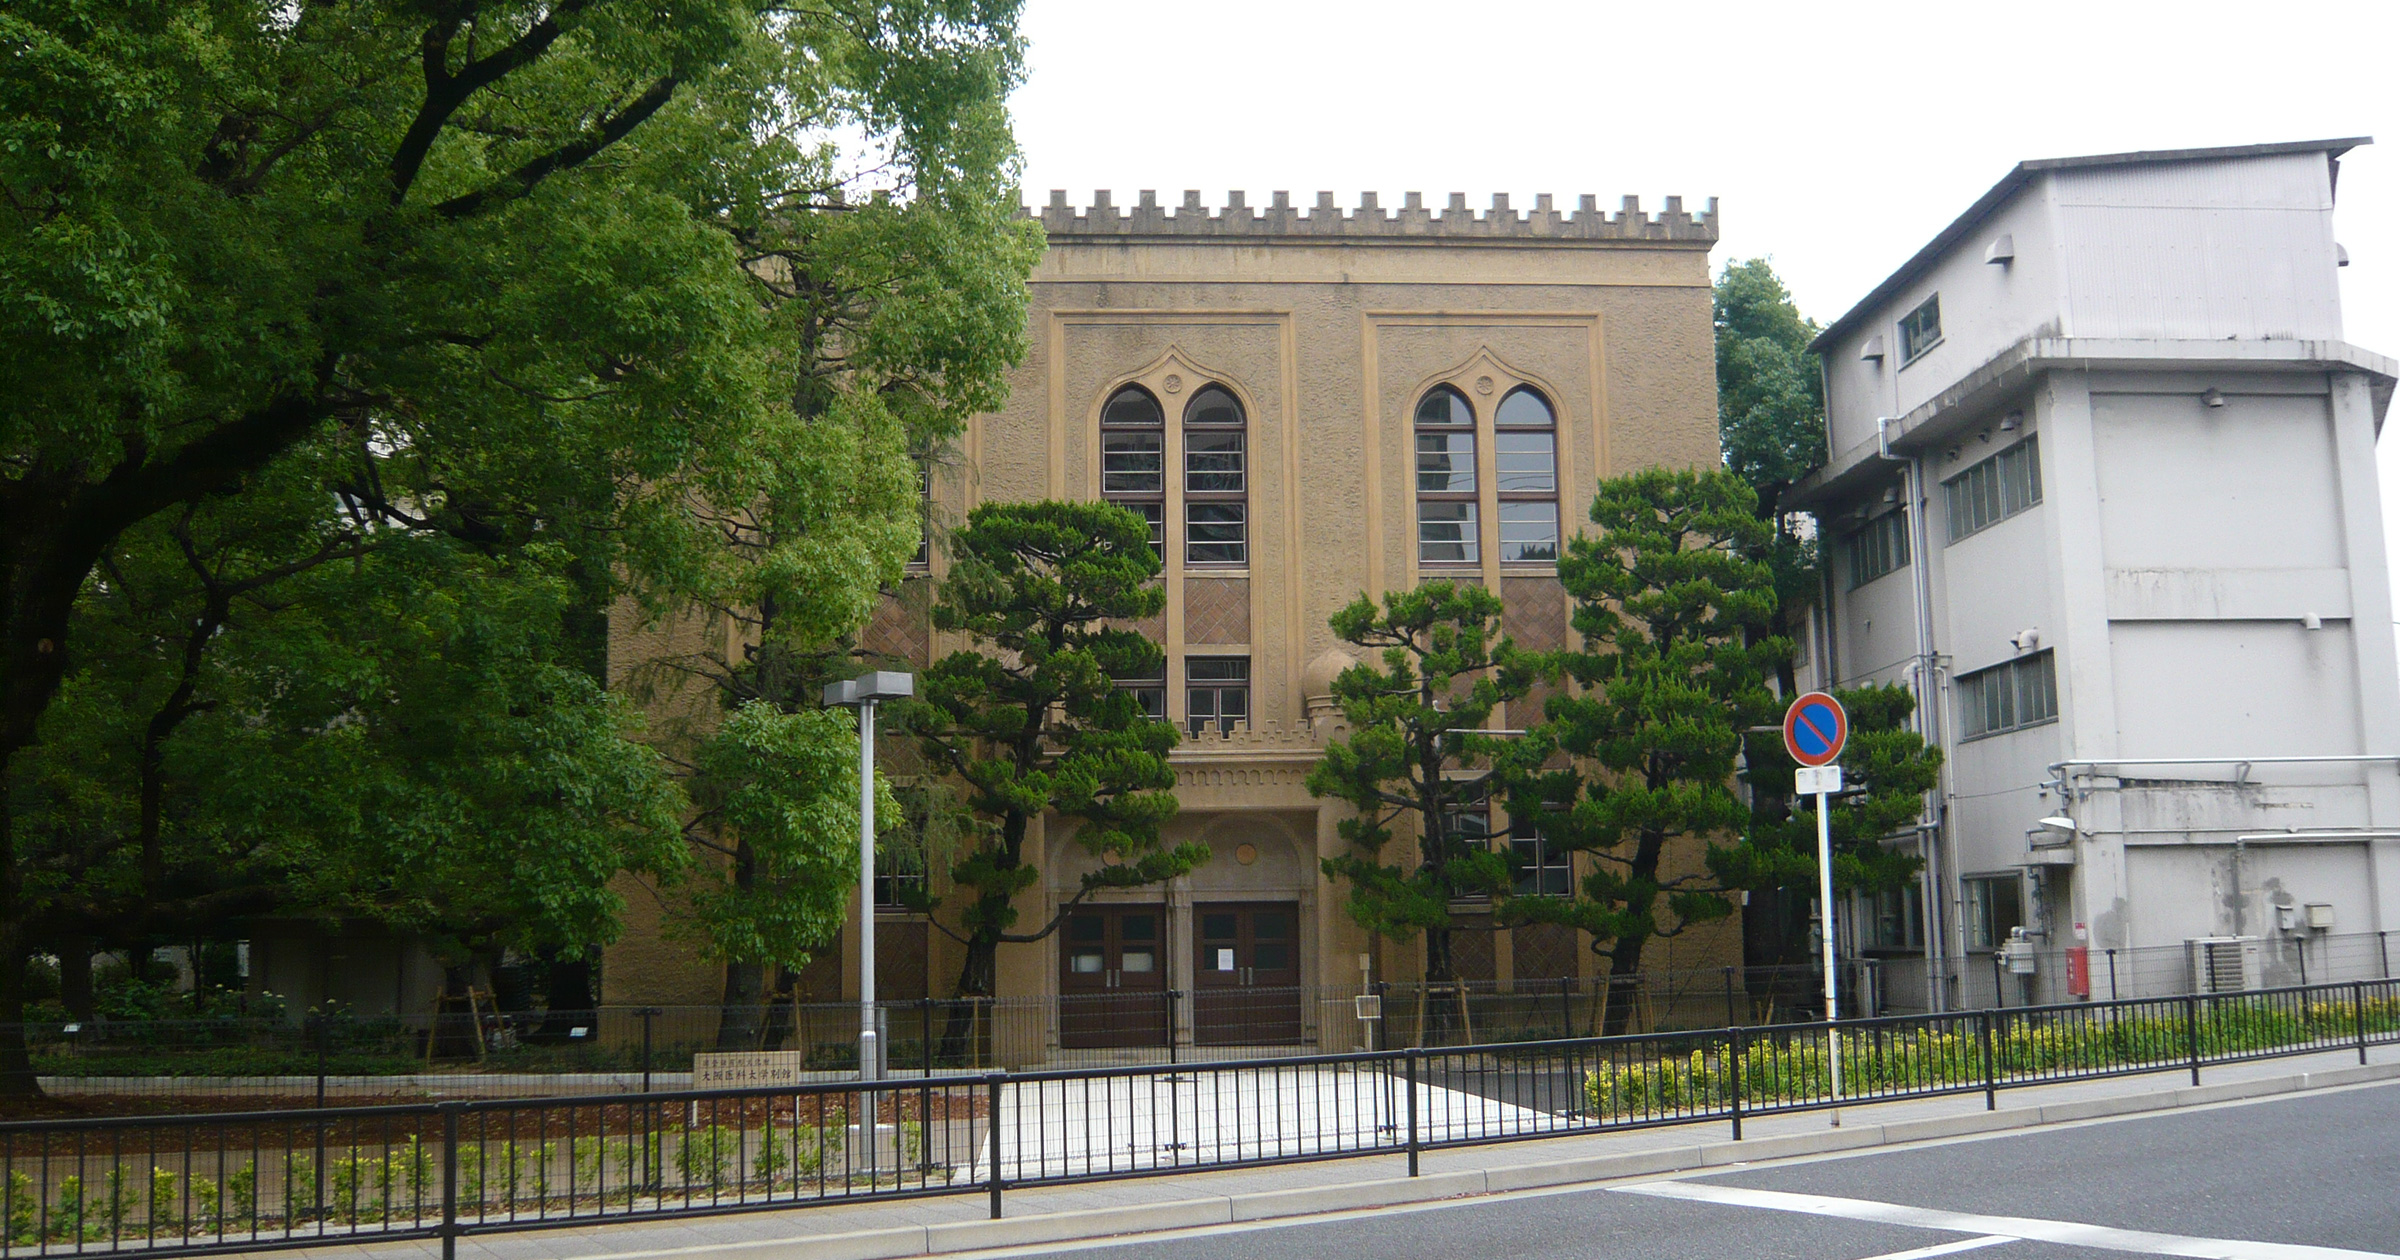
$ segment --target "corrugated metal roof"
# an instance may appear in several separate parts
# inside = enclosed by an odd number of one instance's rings
[[[1870,313],[1914,281],[1961,239],[2042,173],[2072,169],[2263,157],[2307,153],[2324,153],[2332,162],[2353,148],[2373,143],[2371,136],[2193,149],[2145,151],[2022,161],[1884,281],[1829,326],[1811,343],[1810,350],[1820,353]]]

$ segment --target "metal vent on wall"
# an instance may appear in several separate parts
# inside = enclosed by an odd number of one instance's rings
[[[2186,944],[2189,955],[2193,991],[2201,993],[2229,993],[2258,988],[2261,982],[2260,938],[2253,936],[2187,938]]]

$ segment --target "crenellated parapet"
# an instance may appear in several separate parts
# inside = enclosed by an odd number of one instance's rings
[[[1313,208],[1294,207],[1288,192],[1274,192],[1266,206],[1251,206],[1242,191],[1230,192],[1224,207],[1205,206],[1197,189],[1186,191],[1180,207],[1161,206],[1154,190],[1141,190],[1134,206],[1118,207],[1107,190],[1095,192],[1091,206],[1071,206],[1064,190],[1052,190],[1048,205],[1027,214],[1037,217],[1053,240],[1084,238],[1327,238],[1350,239],[1422,238],[1714,244],[1720,234],[1716,198],[1698,216],[1685,211],[1681,197],[1666,197],[1664,210],[1654,216],[1643,212],[1638,197],[1625,196],[1616,215],[1602,212],[1596,196],[1583,194],[1573,212],[1560,211],[1549,194],[1538,195],[1530,211],[1517,211],[1506,194],[1495,194],[1488,212],[1471,209],[1464,194],[1452,193],[1444,209],[1428,208],[1421,193],[1407,192],[1401,207],[1382,207],[1376,193],[1365,193],[1355,208],[1337,207],[1332,192],[1319,192]]]

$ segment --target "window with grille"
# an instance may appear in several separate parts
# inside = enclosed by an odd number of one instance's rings
[[[1530,386],[1520,386],[1504,397],[1495,414],[1494,451],[1500,528],[1500,558],[1503,563],[1540,563],[1557,561],[1560,538],[1555,414],[1548,400]]]
[[[1878,890],[1863,898],[1869,930],[1867,934],[1869,948],[1896,950],[1923,949],[1924,939],[1921,889],[1911,883],[1896,890]]]
[[[1102,499],[1135,512],[1149,522],[1153,549],[1164,555],[1164,435],[1163,412],[1155,397],[1140,386],[1127,386],[1112,396],[1102,410]]]
[[[2024,925],[2022,905],[2022,886],[2020,876],[2011,874],[1967,878],[1961,881],[1966,905],[1967,930],[1970,947],[1988,949],[1996,948],[2008,939],[2013,929]]]
[[[1247,563],[1246,440],[1243,411],[1234,396],[1222,386],[1209,385],[1195,392],[1184,414],[1185,560],[1190,565],[1241,565]]]
[[[2054,656],[2048,649],[2013,661],[1957,677],[1955,685],[1963,739],[2005,732],[2056,720],[2057,702]]]
[[[1515,891],[1518,896],[1566,897],[1573,894],[1572,852],[1555,846],[1536,828],[1521,828],[1510,838],[1516,869]]]
[[[2042,493],[2036,439],[2031,438],[1985,459],[1945,482],[1949,537],[1952,543],[2041,503]]]
[[[1195,735],[1211,730],[1229,732],[1246,726],[1249,715],[1250,662],[1248,657],[1187,657],[1186,662],[1187,694],[1187,719],[1190,731]]]
[[[1848,587],[1854,590],[1909,563],[1906,509],[1901,509],[1873,519],[1846,539],[1844,545],[1849,572]]]
[[[1443,385],[1427,393],[1417,407],[1415,418],[1416,475],[1420,562],[1429,565],[1475,564],[1481,562],[1476,450],[1476,419],[1472,406],[1459,391]]]
[[[1906,366],[1940,343],[1943,339],[1938,294],[1927,297],[1925,301],[1902,317],[1899,323],[1902,366]]]
[[[1119,689],[1134,698],[1140,706],[1144,716],[1155,721],[1164,721],[1167,717],[1167,688],[1168,684],[1165,659],[1162,655],[1154,669],[1142,674],[1118,676],[1115,680]]]

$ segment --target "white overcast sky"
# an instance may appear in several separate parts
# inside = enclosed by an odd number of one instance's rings
[[[1455,190],[1481,210],[1498,191],[1525,209],[1535,193],[1597,194],[1605,208],[1634,193],[1652,213],[1672,193],[1694,209],[1719,197],[1724,231],[1714,262],[1769,255],[1808,315],[1829,323],[2023,158],[2375,135],[2343,161],[2335,222],[2353,263],[2342,275],[2348,340],[2400,357],[2400,0],[2325,2],[1829,3],[1413,2],[1029,0],[1030,79],[1013,100],[1030,202],[1064,187],[1076,205],[1106,187],[1125,205],[1144,187],[1171,205],[1196,188],[1212,206],[1237,187],[1259,204],[1277,188],[1309,206],[1320,189],[1353,207],[1361,190],[1422,192],[1437,207]],[[2388,538],[2400,549],[2400,430],[2380,442]]]

